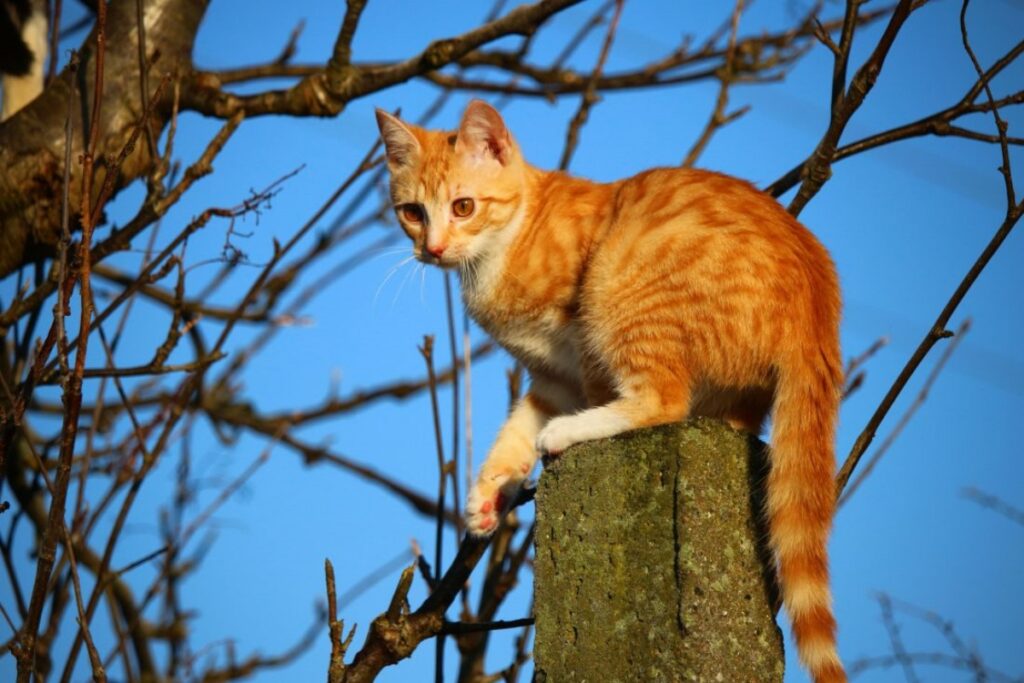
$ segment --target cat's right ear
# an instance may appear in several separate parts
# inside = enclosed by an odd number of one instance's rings
[[[390,169],[395,169],[412,164],[419,156],[421,149],[419,142],[413,133],[400,119],[381,109],[377,108],[375,112],[379,130],[386,149],[387,162]]]

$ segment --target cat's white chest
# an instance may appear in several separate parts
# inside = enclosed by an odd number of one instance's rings
[[[463,280],[463,296],[470,314],[490,335],[512,355],[528,367],[543,367],[568,380],[580,382],[582,378],[581,361],[582,341],[578,326],[574,321],[566,321],[558,310],[540,310],[519,306],[520,302],[510,301],[505,293],[500,291],[500,283],[480,278],[470,282]]]
[[[581,378],[580,357],[580,346],[575,324],[543,319],[536,320],[523,320],[488,330],[496,340],[514,356],[529,367],[543,366],[562,376],[579,382]]]

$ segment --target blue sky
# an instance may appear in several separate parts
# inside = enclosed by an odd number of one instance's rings
[[[970,485],[1024,508],[1024,472],[1019,463],[1019,426],[1024,415],[1024,318],[1021,307],[1024,236],[1012,234],[951,320],[953,328],[968,316],[974,325],[934,386],[924,405],[855,497],[838,514],[831,549],[841,654],[846,662],[891,652],[876,598],[879,591],[939,613],[996,670],[1024,675],[1019,643],[1024,621],[1024,528],[963,497]],[[842,460],[873,410],[956,286],[1003,219],[1004,202],[997,147],[953,137],[905,141],[836,164],[833,178],[800,216],[834,254],[846,297],[842,337],[846,357],[858,354],[883,335],[891,342],[868,363],[866,385],[844,404],[836,452]],[[432,555],[433,523],[410,513],[406,504],[336,468],[307,468],[286,447],[276,446],[264,467],[215,515],[216,542],[181,594],[196,611],[193,644],[233,639],[238,655],[281,652],[304,632],[323,593],[323,558],[333,560],[341,591],[417,541]],[[317,404],[338,384],[342,392],[424,372],[417,346],[425,334],[437,334],[439,364],[448,357],[441,274],[415,272],[409,263],[388,279],[389,270],[409,253],[404,240],[394,241],[403,251],[379,252],[317,295],[303,310],[309,324],[284,329],[244,373],[243,395],[265,412]],[[253,234],[234,239],[256,264],[269,257],[273,238],[286,240],[346,176],[376,138],[373,107],[397,108],[413,120],[435,99],[436,89],[415,81],[355,102],[336,120],[265,118],[245,122],[216,163],[216,174],[198,184],[165,220],[158,244],[207,206],[228,206],[302,165],[257,221],[248,219],[237,228]],[[751,105],[751,112],[715,136],[699,164],[767,185],[809,154],[827,125],[831,54],[818,44],[783,82],[734,88],[730,107]],[[708,84],[607,94],[592,112],[570,170],[596,180],[613,180],[653,166],[678,164],[707,119],[718,87]],[[844,142],[899,125],[955,103],[975,80],[960,43],[958,2],[935,0],[913,15],[896,41],[878,83],[847,129]],[[343,10],[339,2],[212,4],[194,50],[197,65],[213,69],[272,60],[299,19],[306,20],[296,62],[318,62],[328,57]],[[437,485],[429,401],[424,396],[318,422],[299,434],[372,466],[429,495]],[[353,47],[357,61],[407,57],[434,39],[471,29],[486,12],[486,3],[374,1],[366,9]],[[722,22],[733,3],[649,2],[628,1],[607,68],[611,72],[638,66],[669,52],[685,33],[703,36]],[[503,111],[527,158],[543,168],[556,166],[577,97],[557,102],[514,100]],[[190,510],[195,516],[264,450],[264,441],[245,436],[226,446],[201,424],[191,445],[201,495]],[[473,365],[473,448],[478,463],[507,410],[506,356],[498,353]],[[159,546],[156,519],[174,484],[175,458],[168,458],[146,484],[113,565],[120,566]],[[973,46],[985,66],[1020,39],[1024,5],[1013,0],[977,0],[968,15]],[[168,322],[159,311],[140,301],[117,360],[124,366],[146,361]],[[189,288],[196,292],[218,267],[203,263],[220,255],[227,227],[213,224],[188,244]],[[532,53],[540,64],[551,59],[597,5],[590,1],[552,20]],[[806,1],[757,2],[741,20],[742,35],[783,27],[807,5]],[[372,618],[385,608],[398,572],[341,610],[347,624],[358,623],[357,649]],[[311,651],[287,669],[262,673],[260,681],[320,680],[330,651],[325,632]],[[221,123],[185,114],[175,146],[185,164],[194,159]],[[898,613],[908,650],[927,652],[948,650],[935,628]],[[430,679],[433,644],[378,679],[398,682]],[[399,233],[393,222],[376,226],[309,273],[308,281],[371,242]],[[881,440],[909,404],[943,348],[942,343],[926,361],[878,433]],[[242,266],[216,295],[216,303],[234,303],[259,271]],[[499,618],[525,616],[531,583],[527,574]],[[860,65],[881,33],[878,24],[858,32],[852,64]],[[501,635],[491,644],[489,670],[509,663],[512,637]],[[131,215],[142,194],[136,187],[120,196],[109,214],[117,220]],[[1008,94],[1024,82],[1024,67],[1018,64],[993,83],[997,93]],[[604,34],[599,31],[579,51],[571,64],[589,70]],[[458,95],[434,121],[453,128],[467,98]],[[965,673],[921,667],[923,681],[964,681]],[[898,669],[866,671],[861,681],[902,680]],[[805,681],[790,648],[786,682]],[[976,115],[964,124],[991,133],[992,118]],[[1019,135],[1024,117],[1008,110],[1011,134]],[[229,348],[239,349],[252,333],[242,328]],[[153,571],[143,567],[132,579],[144,587]],[[842,5],[826,1],[825,17],[839,16]],[[0,661],[0,679],[14,669],[10,657]],[[0,582],[0,601],[10,604],[9,587]],[[139,254],[125,254],[118,263],[136,265]],[[425,594],[418,582],[411,595],[415,605]],[[5,302],[13,286],[9,280],[0,285]],[[1013,153],[1015,168],[1024,168],[1024,155]]]

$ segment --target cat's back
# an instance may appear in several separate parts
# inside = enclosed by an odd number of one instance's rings
[[[723,305],[752,327],[758,317],[781,306],[799,306],[816,319],[837,319],[839,296],[838,280],[831,258],[816,237],[771,197],[745,181],[719,173],[694,169],[656,168],[618,182],[615,189],[611,219],[591,258],[583,291],[589,308],[621,305],[645,310],[665,296],[689,298],[690,303],[680,308],[690,310],[700,301],[701,310],[726,316]]]
[[[770,234],[806,231],[775,199],[755,187],[747,181],[718,172],[698,169],[678,168],[654,168],[618,182],[615,187],[614,220],[620,224],[635,223],[648,232],[669,223],[685,221],[692,227],[723,230],[738,229]]]
[[[610,259],[620,268],[629,262],[664,262],[684,254],[681,266],[688,264],[686,256],[714,255],[733,264],[773,262],[802,271],[810,268],[826,279],[833,279],[831,258],[816,237],[773,198],[746,181],[714,171],[680,168],[655,168],[615,183],[610,221],[602,238],[601,252],[618,254]]]

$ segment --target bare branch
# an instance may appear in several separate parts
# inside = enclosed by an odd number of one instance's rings
[[[974,487],[967,487],[961,492],[965,497],[983,507],[994,511],[1002,515],[1021,526],[1024,526],[1024,511],[1011,505],[1003,500]]]
[[[334,48],[332,57],[326,69],[330,72],[342,72],[351,66],[351,45],[360,16],[366,5],[366,0],[346,0],[346,12]]]
[[[736,0],[730,23],[730,29],[726,53],[725,63],[719,75],[719,92],[711,115],[708,122],[700,135],[684,158],[682,166],[686,168],[693,167],[717,130],[738,118],[748,111],[750,107],[745,107],[726,115],[726,108],[728,104],[728,91],[735,77],[734,69],[736,50],[736,41],[740,18],[744,5],[743,0]],[[817,29],[827,36],[815,18]]]
[[[988,143],[999,143],[1000,136],[984,134],[954,125],[953,121],[969,114],[983,112],[1024,103],[1024,90],[1003,98],[981,103],[975,101],[985,84],[1018,58],[1024,50],[1024,41],[1020,41],[978,79],[958,102],[943,110],[917,120],[839,147],[834,153],[833,162],[894,142],[928,135],[961,137]],[[777,198],[797,184],[806,173],[810,159],[800,163],[764,190]],[[1008,144],[1024,145],[1024,138],[1007,137]]]
[[[857,476],[843,491],[837,502],[837,507],[843,506],[854,494],[860,486],[872,472],[874,468],[900,435],[927,399],[931,389],[956,349],[962,342],[964,337],[970,328],[970,318],[964,320],[953,335],[953,341],[947,346],[924,382],[917,396],[898,421],[891,431],[865,465]]]
[[[520,6],[503,17],[484,24],[459,36],[432,42],[424,51],[404,61],[385,66],[337,67],[331,65],[303,79],[295,86],[286,90],[274,90],[252,95],[238,95],[222,91],[215,81],[198,72],[194,74],[184,102],[186,107],[205,114],[225,118],[243,110],[249,116],[272,114],[287,114],[295,116],[333,116],[340,112],[349,101],[435,70],[453,62],[480,46],[508,35],[525,34],[534,30],[550,17],[581,0],[542,0],[534,4]],[[339,39],[341,57],[347,58],[351,49],[345,45],[344,27]],[[359,15],[350,5],[345,20],[354,28]]]
[[[852,472],[874,437],[878,428],[895,401],[917,368],[937,341],[950,336],[946,326],[958,306],[1024,213],[1024,200],[1015,204],[1011,171],[1008,158],[1008,142],[1006,138],[1006,127],[995,108],[991,93],[986,90],[999,135],[1003,164],[1000,169],[1007,192],[1006,214],[1003,222],[953,293],[934,323],[900,373],[857,439],[837,477],[837,491],[841,494]],[[970,53],[965,20],[966,2],[961,13],[961,27],[965,48]],[[976,61],[975,66],[983,81],[985,77]]]
[[[337,619],[337,600],[333,567],[329,559],[325,559],[326,588],[328,597],[328,608],[327,615],[331,645],[331,652],[328,670],[328,683],[341,683],[345,681],[346,668],[344,662],[344,658],[355,634],[356,626],[352,627],[348,636],[342,639],[344,628],[344,622]]]
[[[566,141],[561,159],[558,167],[563,170],[567,169],[576,148],[580,129],[587,121],[591,107],[598,101],[597,92],[597,84],[603,72],[615,35],[624,5],[624,0],[616,0],[614,13],[610,22],[598,59],[591,76],[588,80],[578,109],[571,121],[566,134]]]
[[[459,635],[517,628],[524,626],[532,625],[535,620],[531,617],[512,620],[505,620],[481,623],[473,622],[468,623],[464,622],[445,622],[441,632],[451,635]]]
[[[874,50],[858,71],[847,89],[845,84],[847,64],[851,48],[858,7],[862,0],[847,0],[847,9],[833,72],[833,92],[831,121],[826,132],[804,167],[800,189],[787,209],[796,216],[831,176],[831,166],[839,140],[848,122],[873,86],[882,68],[887,55],[900,29],[912,10],[913,0],[900,0],[893,12],[889,22]]]

